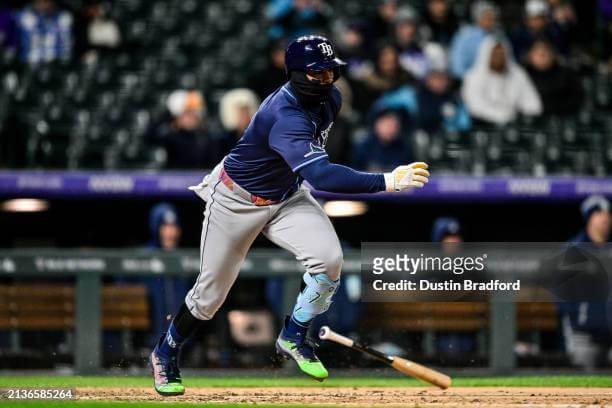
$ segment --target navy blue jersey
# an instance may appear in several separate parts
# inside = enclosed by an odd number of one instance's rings
[[[297,189],[303,179],[297,174],[299,170],[316,161],[327,158],[325,147],[328,135],[341,106],[341,93],[333,86],[330,100],[313,109],[306,109],[298,101],[288,82],[265,99],[251,121],[244,134],[236,145],[224,159],[225,170],[234,181],[252,194],[271,200],[282,200]]]

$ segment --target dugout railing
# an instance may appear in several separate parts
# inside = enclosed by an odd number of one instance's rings
[[[69,249],[63,250],[35,249],[29,250],[0,250],[0,276],[6,282],[27,278],[36,278],[46,280],[70,277],[75,278],[74,295],[74,321],[70,327],[74,329],[74,369],[80,374],[97,374],[102,368],[103,294],[102,276],[196,276],[199,270],[199,257],[197,251],[178,251],[170,253],[153,252],[145,250],[89,250]],[[512,352],[516,336],[516,305],[509,298],[507,302],[490,301],[488,309],[488,324],[482,326],[488,337],[487,350],[490,371],[497,373],[509,372],[514,369],[516,362]],[[281,251],[260,249],[251,251],[241,270],[241,277],[258,278],[277,276],[283,277],[283,302],[285,310],[290,310],[301,282],[302,266],[289,255]],[[345,251],[344,274],[359,274],[361,267],[360,251]]]

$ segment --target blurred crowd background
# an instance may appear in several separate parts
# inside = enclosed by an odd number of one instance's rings
[[[607,176],[612,170],[612,0],[528,0],[524,1],[376,0],[206,0],[10,0],[0,3],[0,169],[115,170],[204,170],[212,168],[238,140],[262,100],[286,81],[283,50],[290,39],[309,33],[323,34],[333,39],[338,56],[349,63],[336,85],[342,92],[344,104],[328,138],[327,150],[332,161],[371,171],[388,170],[412,160],[428,161],[435,176],[449,174],[523,176]],[[575,202],[368,203],[370,212],[358,218],[333,219],[345,249],[358,248],[361,241],[563,241],[607,243],[610,236],[610,207],[605,197],[594,196],[580,206]],[[26,215],[0,211],[2,248],[143,248],[167,251],[199,245],[201,202],[195,198],[159,204],[157,196],[118,200],[53,199],[47,212]],[[487,305],[360,304],[358,281],[346,279],[327,318],[338,331],[362,335],[385,351],[420,357],[420,361],[468,367],[486,365]],[[187,367],[248,367],[268,365],[275,324],[282,318],[281,279],[240,279],[225,307],[187,350]],[[612,338],[605,306],[572,304],[558,309],[552,304],[519,307],[516,350],[523,367],[608,367]],[[138,285],[145,290],[130,292],[147,316],[146,325],[132,330],[104,329],[105,365],[138,365],[191,283],[188,278],[104,278],[108,287]],[[66,362],[72,349],[68,327],[22,330],[8,323],[0,329],[0,368],[55,366]],[[321,355],[336,364],[347,364],[350,356],[330,350]],[[22,299],[42,298],[45,289],[28,289]],[[2,279],[7,286],[32,283],[27,279]],[[47,298],[62,310],[63,297]],[[270,247],[270,243],[259,239],[254,247]]]
[[[1,146],[0,167],[82,168],[210,168],[223,157],[240,136],[260,101],[286,81],[283,58],[286,41],[303,34],[318,33],[332,37],[339,55],[349,63],[338,84],[345,102],[327,147],[332,161],[370,170],[388,169],[411,160],[427,160],[440,173],[495,174],[607,174],[612,164],[610,72],[612,2],[605,0],[454,1],[440,0],[388,1],[332,1],[312,0],[230,1],[54,0],[8,1],[0,9],[0,122]]]

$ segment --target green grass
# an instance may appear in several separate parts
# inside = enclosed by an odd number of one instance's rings
[[[241,377],[216,378],[212,377],[194,377],[185,379],[186,387],[344,387],[410,387],[424,384],[409,378],[331,378],[320,384],[306,378],[269,377],[265,378]],[[476,387],[480,386],[493,387],[612,387],[612,376],[519,376],[511,377],[454,378],[453,386]],[[82,387],[151,387],[150,377],[92,377],[70,376],[0,376],[0,388],[19,387],[65,387],[69,388]],[[164,402],[46,401],[14,401],[0,400],[0,408],[77,408],[192,408],[196,406],[204,406],[208,408],[244,408],[252,404],[204,404],[184,403],[172,401]],[[257,408],[268,408],[297,407],[294,405],[277,405],[257,404]],[[322,404],[308,408],[326,408]]]
[[[424,384],[414,379],[397,377],[389,378],[331,378],[322,383],[316,382],[307,378],[295,377],[267,377],[263,378],[255,377],[186,377],[183,381],[187,387],[366,387],[405,387],[420,386]],[[474,387],[484,386],[489,387],[499,386],[506,387],[612,387],[612,376],[534,376],[453,378],[453,386]],[[97,376],[0,376],[0,388],[19,387],[146,387],[152,386],[152,378],[127,376],[123,377]]]

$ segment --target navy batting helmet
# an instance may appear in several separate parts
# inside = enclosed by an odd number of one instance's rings
[[[336,56],[331,42],[323,36],[313,35],[300,37],[290,42],[286,50],[285,57],[285,61],[287,76],[292,71],[323,71],[329,69],[334,69],[336,78],[338,75],[338,68],[347,64]]]

